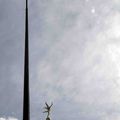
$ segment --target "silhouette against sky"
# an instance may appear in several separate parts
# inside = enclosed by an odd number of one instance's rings
[[[51,120],[68,120],[72,119],[79,120],[119,120],[120,106],[120,61],[119,63],[120,55],[120,0],[47,0],[29,0],[29,19],[30,57],[30,88],[31,120],[41,120],[46,119],[42,109],[46,100],[50,104],[52,100],[54,104],[52,110]],[[22,118],[23,95],[24,63],[24,38],[25,2],[24,0],[0,0],[0,94],[1,98],[0,103],[0,119],[2,120],[11,119],[9,120],[17,119],[21,120]]]

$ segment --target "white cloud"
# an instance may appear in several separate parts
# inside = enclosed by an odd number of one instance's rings
[[[111,113],[113,114],[104,115],[103,119],[101,120],[120,120],[120,115],[117,113]]]
[[[0,118],[0,120],[7,120],[4,118]]]
[[[37,69],[38,80],[34,83],[34,87],[32,89],[34,96],[40,96],[41,94],[37,95],[36,91],[38,91],[44,95],[41,97],[48,97],[44,98],[51,101],[60,99],[65,98],[75,102],[81,106],[83,105],[88,107],[91,106],[88,110],[90,111],[90,108],[96,109],[101,112],[102,111],[106,111],[111,108],[114,110],[117,105],[119,105],[120,97],[119,80],[118,67],[116,61],[118,62],[119,55],[116,51],[120,47],[120,43],[119,41],[120,37],[119,28],[120,24],[119,22],[120,14],[113,11],[108,13],[110,10],[109,4],[107,5],[100,2],[99,6],[95,4],[89,6],[89,9],[85,8],[84,3],[78,4],[80,1],[68,2],[61,1],[54,1],[50,4],[50,8],[48,7],[46,8],[44,17],[45,21],[45,26],[43,32],[41,40],[46,42],[47,46],[46,52],[44,57],[40,60]],[[96,9],[96,15],[89,15],[90,9],[94,5]],[[87,108],[82,110],[86,115]],[[113,56],[114,55],[116,60],[113,60]],[[94,2],[86,2],[90,4]],[[99,21],[99,25],[95,24]],[[93,114],[97,113],[95,110]],[[117,59],[116,54],[118,57]]]
[[[110,15],[106,17],[105,23],[103,23],[104,27],[105,28],[98,32],[94,32],[94,28],[92,28],[88,31],[85,32],[85,23],[81,25],[82,22],[80,17],[77,18],[76,23],[77,24],[70,28],[72,29],[66,31],[64,35],[61,36],[59,41],[54,45],[52,47],[43,61],[39,63],[38,70],[38,75],[40,80],[40,84],[38,84],[36,88],[39,89],[39,85],[41,84],[43,90],[41,90],[51,98],[57,99],[66,96],[71,99],[79,103],[84,102],[84,103],[100,105],[110,104],[115,103],[119,104],[118,103],[120,99],[120,91],[116,86],[115,81],[117,77],[118,79],[117,68],[116,63],[113,62],[109,53],[109,45],[113,44],[118,45],[120,46],[120,43],[117,43],[114,41],[120,38],[119,31],[119,14],[113,14],[111,13]],[[95,37],[89,37],[92,33],[91,31],[93,31],[95,35],[93,36]]]
[[[0,117],[0,120],[19,120],[17,118],[11,117],[6,118],[2,117]]]
[[[120,38],[120,20],[119,22],[120,17],[120,13],[118,12],[113,12],[114,16],[113,14],[110,18],[109,16],[109,21],[107,18],[106,23],[106,24],[108,28],[107,33],[106,31],[107,35],[107,37],[108,35],[110,39],[115,39]]]

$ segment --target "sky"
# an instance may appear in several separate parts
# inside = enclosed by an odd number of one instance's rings
[[[29,24],[30,68],[30,101],[31,105],[30,108],[31,114],[30,116],[31,120],[45,120],[46,116],[43,112],[44,103],[46,102],[50,103],[53,102],[53,106],[51,114],[51,120],[102,120],[120,120],[120,44],[120,0],[29,0]],[[24,42],[25,4],[25,0],[0,0],[0,98],[0,120],[22,120],[23,95],[24,57]]]

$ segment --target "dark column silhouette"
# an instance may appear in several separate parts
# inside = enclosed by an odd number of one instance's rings
[[[29,98],[29,36],[28,31],[29,33],[28,28],[28,0],[26,0],[26,4],[25,15],[25,49],[24,64],[24,91],[23,95],[24,93],[23,98],[23,120],[30,120],[30,109],[29,111],[30,107],[29,101],[30,103]]]

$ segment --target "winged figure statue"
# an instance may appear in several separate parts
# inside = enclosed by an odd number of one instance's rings
[[[42,113],[47,113],[47,117],[46,120],[50,120],[49,115],[50,117],[51,106],[52,108],[53,103],[51,103],[50,107],[46,101],[45,104],[47,106],[44,107],[45,111]]]

